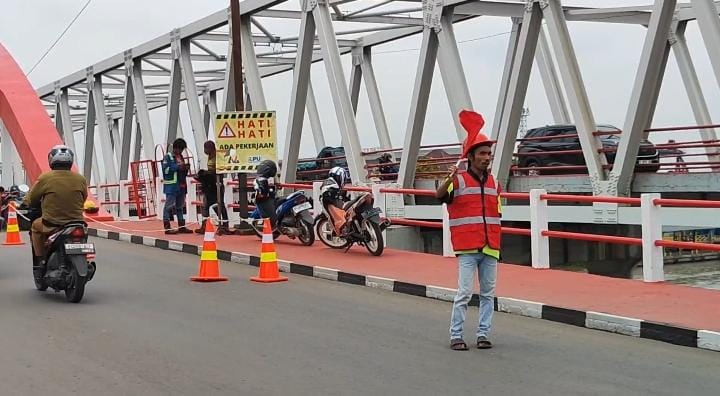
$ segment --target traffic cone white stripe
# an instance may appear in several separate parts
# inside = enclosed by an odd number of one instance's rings
[[[215,233],[213,232],[207,232],[207,230],[204,234],[204,240],[207,241],[215,241]]]

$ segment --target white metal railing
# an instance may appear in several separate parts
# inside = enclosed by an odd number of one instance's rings
[[[663,226],[714,227],[720,228],[720,218],[717,214],[720,201],[674,200],[662,199],[660,194],[642,194],[640,198],[626,198],[549,194],[543,189],[532,189],[529,194],[519,193],[504,193],[500,195],[505,199],[528,200],[528,205],[503,205],[503,221],[529,221],[530,230],[503,227],[503,233],[530,236],[532,268],[545,269],[550,267],[549,238],[557,238],[641,246],[643,253],[643,279],[647,282],[664,281],[663,247],[672,247],[690,249],[720,251],[720,244],[662,241]],[[351,192],[372,192],[377,206],[388,216],[398,223],[442,229],[443,241],[443,257],[454,257],[450,236],[449,219],[446,205],[404,205],[402,198],[405,194],[432,195],[430,190],[412,190],[392,188],[382,184],[375,184],[370,187],[350,187]],[[553,231],[549,230],[550,223],[632,224],[641,226],[642,238]],[[122,181],[117,185],[98,185],[98,197],[109,197],[108,189],[120,187],[117,201],[105,200],[104,205],[116,209],[112,211],[122,220],[132,220],[129,209],[136,203],[129,200],[128,188],[133,184],[129,181]],[[198,219],[197,207],[200,203],[196,181],[189,181],[188,186],[188,197],[186,201],[187,220]],[[278,185],[284,188],[303,189],[313,197],[319,197],[321,182],[315,182],[311,185],[303,184]],[[156,216],[161,219],[164,202],[162,179],[158,178],[156,182]],[[225,202],[234,203],[233,188],[237,186],[237,181],[225,180]],[[549,205],[548,201],[579,202],[592,203],[594,206],[563,206]],[[240,220],[240,214],[230,209],[228,213],[231,224]],[[314,199],[314,213],[320,213],[322,209],[320,199]],[[421,220],[436,220],[431,222]]]

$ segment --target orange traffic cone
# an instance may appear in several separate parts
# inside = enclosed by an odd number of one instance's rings
[[[264,224],[260,262],[259,276],[250,278],[251,281],[267,283],[287,281],[288,277],[281,277],[279,273],[276,254],[270,220],[265,218]]]
[[[16,211],[13,203],[8,204],[8,222],[6,232],[6,240],[2,245],[24,245],[25,243],[21,240],[20,235]]]
[[[198,275],[189,279],[192,281],[204,282],[227,281],[229,278],[220,276],[219,269],[219,265],[217,255],[217,249],[215,239],[215,228],[211,220],[207,220],[206,225],[205,233],[201,257],[199,271]]]

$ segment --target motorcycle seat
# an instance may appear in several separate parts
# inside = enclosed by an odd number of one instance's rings
[[[359,195],[355,198],[347,202],[343,205],[343,209],[346,210],[355,204],[361,199],[365,196],[361,194],[362,195]]]
[[[46,247],[50,247],[57,239],[58,241],[59,236],[63,235],[66,230],[70,228],[74,228],[79,226],[86,227],[87,223],[83,221],[73,221],[56,228],[54,232],[50,235],[45,243]]]

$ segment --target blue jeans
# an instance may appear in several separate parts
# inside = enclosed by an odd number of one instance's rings
[[[493,257],[480,253],[472,254],[461,254],[458,258],[458,287],[457,294],[454,300],[451,318],[450,339],[463,338],[463,326],[466,316],[468,304],[471,299],[473,290],[473,280],[477,269],[480,286],[479,322],[476,336],[487,336],[490,331],[494,309],[494,302],[497,273],[497,260]]]
[[[185,206],[186,193],[168,193],[165,198],[165,202],[163,212],[163,221],[172,221],[172,209],[174,208],[178,218],[178,223],[184,223],[184,215],[183,211]]]

